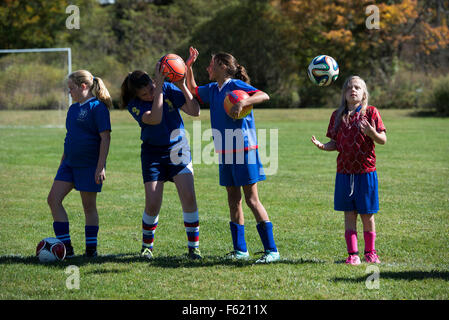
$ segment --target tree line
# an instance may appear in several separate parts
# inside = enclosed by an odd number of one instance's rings
[[[367,81],[373,103],[382,107],[409,108],[423,105],[429,101],[436,87],[443,83],[449,67],[449,3],[443,0],[421,1],[416,0],[388,1],[353,0],[150,0],[117,0],[111,4],[103,5],[97,0],[66,1],[4,0],[0,5],[0,45],[2,49],[62,47],[72,47],[74,69],[87,69],[104,79],[117,105],[120,85],[129,70],[142,69],[151,74],[158,59],[171,51],[187,59],[189,45],[195,46],[201,52],[195,70],[198,84],[208,83],[206,68],[213,53],[224,51],[231,53],[247,68],[253,85],[269,93],[272,99],[265,107],[334,107],[338,104],[341,87],[345,78],[352,74],[358,74]],[[333,56],[340,65],[340,77],[332,86],[323,88],[315,86],[309,81],[306,71],[310,60],[321,53]],[[79,29],[68,29],[66,23],[68,16],[67,7],[72,4],[79,8]],[[0,68],[6,68],[9,64],[1,62],[7,56],[0,56]]]

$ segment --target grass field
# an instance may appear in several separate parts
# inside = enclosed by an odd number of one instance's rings
[[[186,240],[181,208],[174,185],[167,182],[155,242],[155,259],[149,263],[140,259],[138,254],[141,244],[141,220],[144,203],[144,191],[141,179],[139,129],[128,113],[123,111],[112,111],[112,139],[107,169],[107,179],[98,200],[100,218],[99,257],[88,261],[79,256],[69,261],[46,265],[40,264],[34,256],[36,245],[42,238],[53,235],[51,215],[46,200],[63,151],[65,113],[56,111],[0,112],[0,299],[129,299],[182,300],[215,299],[248,300],[351,299],[426,299],[447,300],[449,296],[449,119],[410,116],[410,111],[380,110],[389,136],[387,144],[376,148],[381,210],[376,218],[378,236],[376,245],[382,262],[374,272],[366,263],[355,267],[342,263],[346,257],[343,215],[333,211],[333,192],[337,153],[321,152],[310,143],[311,134],[324,141],[331,110],[256,110],[257,129],[278,129],[278,171],[259,184],[260,197],[275,227],[275,238],[283,261],[272,265],[254,265],[252,261],[243,263],[228,262],[222,258],[232,247],[225,189],[218,185],[218,169],[216,164],[195,164],[195,183],[200,213],[200,246],[204,257],[203,261],[190,261],[185,258]],[[74,191],[64,200],[71,224],[71,235],[76,255],[84,253],[84,218],[79,193]],[[262,250],[254,219],[245,205],[247,243],[251,254]],[[187,128],[192,135],[193,121],[201,120],[202,131],[209,128],[209,113],[206,109],[199,118],[184,117]],[[66,284],[72,274],[66,272],[69,265],[79,266],[79,289],[69,289]],[[378,289],[367,286],[366,281],[372,275],[378,275]],[[359,249],[363,250],[363,238],[359,221]],[[203,141],[203,148],[211,141]]]

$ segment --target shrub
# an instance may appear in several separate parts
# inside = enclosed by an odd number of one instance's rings
[[[64,69],[59,67],[43,63],[37,60],[31,62],[22,60],[12,62],[9,60],[2,64],[0,75],[0,92],[3,92],[0,96],[0,109],[18,110],[21,109],[55,109],[66,106],[68,102],[68,94],[65,83],[66,75]]]
[[[432,88],[428,91],[426,105],[429,108],[436,110],[437,114],[443,116],[449,116],[449,75],[445,75],[447,76],[442,76],[433,80],[432,84]]]

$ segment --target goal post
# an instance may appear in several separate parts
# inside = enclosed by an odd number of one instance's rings
[[[68,75],[70,75],[72,71],[72,65],[71,48],[32,48],[28,49],[0,49],[0,54],[15,53],[33,53],[54,52],[66,52],[67,54],[67,61]],[[68,98],[68,105],[70,106],[72,103],[72,99],[69,93],[67,94]]]

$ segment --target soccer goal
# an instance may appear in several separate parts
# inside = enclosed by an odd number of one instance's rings
[[[72,67],[71,48],[34,48],[32,49],[0,49],[0,110],[27,110],[56,109],[61,110],[66,109],[72,103],[70,94],[68,93],[66,81]]]

